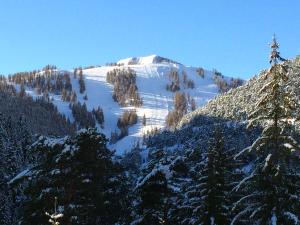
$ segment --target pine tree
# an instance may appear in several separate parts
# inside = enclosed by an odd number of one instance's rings
[[[230,201],[229,196],[230,186],[230,182],[228,179],[228,175],[231,171],[230,157],[224,146],[224,138],[221,130],[216,130],[213,135],[214,137],[210,142],[210,146],[208,152],[207,160],[207,164],[205,168],[201,171],[200,184],[201,191],[202,207],[199,208],[200,215],[199,217],[202,224],[219,225],[223,225],[228,224],[229,220],[229,207]]]
[[[143,116],[142,122],[143,126],[146,126],[147,120],[145,114]]]
[[[73,78],[76,79],[77,79],[77,77],[78,69],[76,67],[73,72]]]
[[[174,109],[170,112],[168,114],[166,118],[166,123],[168,127],[173,128],[178,124],[180,120],[187,112],[188,106],[188,102],[185,93],[176,92],[174,98]]]
[[[104,115],[103,110],[99,105],[97,109],[93,109],[92,112],[94,114],[95,118],[102,128],[104,127]]]
[[[74,104],[75,103],[77,102],[77,98],[76,91],[72,91],[71,94],[70,98],[70,102]]]
[[[294,113],[297,106],[297,102],[293,93],[288,84],[289,78],[288,73],[290,71],[286,62],[279,64],[278,62],[283,60],[278,51],[279,46],[274,36],[271,46],[272,50],[270,58],[271,68],[263,77],[267,82],[260,91],[261,97],[256,104],[256,110],[249,116],[250,120],[250,126],[258,123],[264,127],[263,131],[256,141],[249,147],[240,152],[237,157],[247,152],[254,153],[256,157],[251,173],[240,182],[234,189],[244,195],[234,205],[234,209],[237,213],[231,224],[299,224],[300,206],[299,202],[300,192],[299,186],[300,182],[299,168],[300,160],[298,156],[300,148],[297,142],[290,136],[291,124],[288,123],[295,117]]]
[[[81,130],[75,137],[68,137],[60,139],[40,137],[37,142],[33,145],[31,151],[34,157],[33,163],[33,167],[26,172],[29,176],[17,178],[14,182],[16,184],[22,181],[26,187],[24,193],[26,198],[21,209],[21,213],[20,224],[24,225],[31,224],[46,224],[48,220],[46,212],[52,209],[52,200],[56,195],[60,200],[57,209],[57,214],[62,213],[61,224],[87,225],[96,224],[110,225],[111,224],[126,224],[130,218],[128,210],[129,202],[128,195],[127,180],[123,172],[123,168],[116,162],[112,161],[113,153],[106,146],[107,141],[104,135],[97,133],[96,129]]]
[[[61,97],[63,101],[67,101],[67,96],[68,94],[66,90],[64,89],[63,88],[61,95],[63,96]]]
[[[187,196],[180,205],[184,205],[183,210],[187,211],[182,217],[183,224],[223,225],[230,224],[231,213],[230,212],[230,206],[232,199],[230,192],[236,179],[239,178],[239,173],[235,172],[236,162],[233,161],[233,154],[232,150],[227,150],[225,147],[224,135],[221,127],[217,127],[213,133],[209,141],[209,145],[207,153],[196,150],[188,158],[191,162],[191,182],[186,183],[186,192]]]
[[[196,105],[195,99],[193,97],[191,100],[191,104],[190,102],[191,106],[191,111],[195,111],[197,106]]]
[[[136,188],[137,196],[140,198],[136,207],[136,218],[132,224],[141,225],[164,224],[168,224],[168,212],[170,208],[169,200],[171,193],[168,182],[165,172],[169,167],[169,160],[163,150],[157,150],[151,154],[151,160],[147,164],[146,168],[142,172],[143,174],[138,180]]]
[[[78,79],[80,88],[80,93],[83,94],[84,93],[86,89],[84,80],[82,68],[79,68],[79,73],[78,71],[79,75],[79,81]]]

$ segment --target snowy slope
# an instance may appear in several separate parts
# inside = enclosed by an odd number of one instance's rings
[[[185,92],[195,99],[197,107],[203,105],[218,94],[218,89],[213,80],[213,72],[205,70],[203,78],[197,74],[195,67],[188,67],[165,58],[154,55],[151,56],[125,59],[118,62],[118,66],[102,66],[83,70],[86,88],[85,93],[79,94],[79,85],[77,79],[72,78],[72,84],[73,88],[77,93],[77,97],[80,102],[85,102],[89,111],[99,106],[103,109],[105,118],[104,129],[98,128],[109,138],[111,133],[117,129],[117,120],[124,110],[129,109],[134,107],[120,107],[112,98],[113,86],[106,81],[106,73],[116,68],[131,68],[136,72],[137,76],[136,80],[139,94],[143,100],[143,106],[136,108],[139,119],[137,124],[129,128],[129,135],[110,147],[116,150],[117,154],[121,154],[130,149],[136,142],[141,141],[141,137],[148,131],[158,128],[165,128],[165,119],[168,113],[173,107],[173,98],[175,93],[166,90],[166,85],[170,83],[169,74],[171,70],[178,70],[181,84],[181,92]],[[51,95],[54,104],[57,105],[59,112],[66,114],[71,120],[74,120],[68,103],[61,100],[60,96],[55,96]],[[194,89],[184,89],[182,81],[182,71],[186,71],[187,78],[193,80],[195,87]],[[147,119],[146,127],[142,125],[141,121],[144,113]],[[88,96],[88,101],[83,99],[84,94]],[[34,96],[34,92],[28,90],[27,92]]]

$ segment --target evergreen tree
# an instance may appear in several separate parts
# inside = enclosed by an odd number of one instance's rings
[[[121,106],[126,106],[130,105],[138,107],[142,105],[143,102],[139,95],[138,90],[138,88],[136,84],[136,75],[135,71],[129,68],[127,69],[112,69],[114,70],[108,72],[106,77],[106,81],[114,86],[113,93],[113,97],[114,101],[118,102]]]
[[[84,93],[86,89],[84,80],[82,68],[79,68],[79,73],[78,71],[79,75],[78,73],[79,77],[79,81],[78,79],[80,88],[80,93],[83,94]]]
[[[229,161],[231,160],[227,153],[225,149],[224,142],[224,138],[220,130],[216,130],[213,135],[214,136],[210,143],[207,159],[207,163],[201,172],[199,188],[201,189],[200,194],[202,201],[201,205],[199,208],[199,217],[202,224],[219,225],[223,225],[228,224],[229,220],[229,210],[230,198],[229,200],[230,183],[228,175],[231,171],[230,170],[231,165]]]
[[[75,102],[76,104],[77,98],[76,91],[72,91],[71,94],[70,98],[70,102],[74,104]]]
[[[103,126],[104,124],[104,115],[103,110],[99,105],[97,109],[93,109],[92,112],[95,117],[95,118],[102,128],[105,126]]]
[[[209,141],[209,146],[207,154],[198,150],[189,156],[189,160],[195,165],[191,165],[191,174],[192,178],[191,182],[186,183],[186,189],[187,197],[184,202],[179,204],[185,206],[183,209],[187,212],[182,216],[185,223],[182,224],[220,225],[224,225],[229,224],[231,215],[230,210],[230,206],[232,199],[230,192],[236,179],[239,177],[239,173],[235,170],[236,166],[236,162],[233,161],[232,150],[226,150],[225,145],[223,132],[221,127],[217,127],[213,133],[212,137]]]
[[[55,139],[41,137],[33,146],[31,150],[34,155],[34,166],[26,172],[27,177],[23,177],[19,176],[14,182],[16,184],[23,180],[27,186],[24,192],[26,199],[21,209],[22,215],[20,219],[22,225],[31,224],[46,224],[49,218],[44,214],[52,208],[52,201],[56,195],[60,200],[57,213],[63,213],[63,218],[61,218],[61,224],[88,225],[128,224],[130,217],[128,210],[129,200],[127,195],[128,191],[127,187],[128,183],[122,168],[119,164],[112,161],[113,152],[106,148],[107,141],[104,135],[97,133],[96,129],[83,130],[74,137],[69,137],[61,139]]]
[[[144,126],[146,126],[147,120],[145,115],[144,113],[142,120],[143,127]]]
[[[195,99],[193,97],[191,100],[191,104],[190,102],[191,106],[191,111],[195,111],[197,106],[196,105]]]
[[[170,112],[168,114],[166,118],[166,122],[167,126],[171,128],[175,128],[177,124],[178,124],[180,120],[187,112],[188,106],[188,102],[185,93],[176,92],[174,98],[174,109]]]
[[[79,123],[78,124],[80,128],[95,127],[95,118],[93,117],[93,113],[88,111],[85,103],[81,104],[80,102],[76,102],[78,103],[70,104],[69,107],[71,108],[75,121]]]
[[[78,69],[76,67],[73,72],[73,78],[76,79],[77,79],[77,77]]]
[[[254,143],[236,156],[238,156],[246,152],[256,153],[256,158],[251,173],[240,182],[234,189],[244,195],[234,205],[234,209],[237,213],[231,224],[299,224],[300,206],[299,201],[300,193],[299,184],[300,186],[299,164],[300,166],[299,152],[300,148],[298,144],[290,135],[291,125],[289,121],[295,117],[294,113],[297,106],[297,102],[293,93],[288,84],[289,78],[289,69],[286,63],[279,64],[278,61],[282,59],[278,50],[279,46],[274,36],[271,46],[272,50],[270,58],[272,65],[269,71],[265,74],[264,79],[268,81],[260,91],[261,97],[256,104],[256,109],[250,116],[250,125],[260,123],[264,128],[262,133]]]
[[[143,175],[138,180],[136,188],[135,187],[139,199],[138,203],[136,207],[136,218],[132,224],[144,225],[161,224],[168,224],[168,212],[170,207],[169,198],[171,194],[171,191],[168,184],[168,180],[165,172],[169,170],[169,160],[163,150],[157,150],[151,154],[152,158],[147,164],[143,171]]]

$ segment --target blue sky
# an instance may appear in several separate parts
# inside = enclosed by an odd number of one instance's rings
[[[282,56],[289,58],[300,54],[300,1],[296,0],[277,1],[273,0],[255,0],[249,1],[239,0],[127,0],[12,0],[0,1],[0,74],[5,74],[36,69],[40,68],[47,64],[55,64],[61,68],[70,69],[76,66],[99,65],[132,56],[140,56],[152,54],[156,54],[173,59],[188,65],[201,66],[208,69],[216,68],[224,74],[248,78],[262,69],[268,66],[268,44],[271,40],[272,34],[276,32],[281,48]]]

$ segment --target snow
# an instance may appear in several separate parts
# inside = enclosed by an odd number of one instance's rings
[[[248,174],[253,170],[253,163],[248,163],[250,164],[246,164],[245,167],[244,165],[242,169],[243,173]]]
[[[284,212],[284,215],[288,217],[289,219],[293,220],[294,225],[295,224],[299,224],[299,218],[294,214],[290,212]]]
[[[288,143],[284,143],[284,145],[286,148],[293,149],[293,146],[292,145]]]
[[[271,159],[272,155],[273,154],[268,154],[266,158],[265,159],[265,165],[264,163],[263,171],[268,167],[270,159]]]
[[[132,57],[121,60],[116,63],[118,64],[122,64],[126,65],[133,64],[148,64],[155,63],[157,58],[157,55],[148,55],[150,56],[142,57]]]
[[[237,186],[236,185],[233,189],[234,191],[238,191],[240,189],[241,185],[242,185],[247,181],[250,179],[251,179],[255,176],[256,170],[253,170],[251,174],[243,179],[243,180],[238,183]]]
[[[23,178],[31,175],[30,173],[30,169],[25,169],[8,182],[9,185],[14,183],[14,182]]]
[[[135,188],[136,189],[137,189],[144,185],[150,178],[155,176],[158,172],[160,172],[164,174],[166,179],[169,179],[172,175],[171,171],[170,170],[170,165],[164,165],[158,164],[158,166],[156,167],[139,182],[138,183]]]
[[[58,169],[52,169],[54,170],[50,171],[50,174],[53,175],[59,174],[62,172]]]
[[[271,219],[271,224],[273,225],[277,225],[277,218],[274,212],[273,213]]]
[[[166,90],[166,85],[170,84],[169,73],[172,70],[178,70],[181,90],[195,99],[197,107],[204,105],[218,94],[218,89],[213,80],[213,72],[204,70],[204,78],[198,75],[196,67],[189,67],[170,61],[161,61],[162,57],[151,55],[150,56],[124,59],[117,62],[123,66],[104,66],[86,69],[83,70],[84,80],[85,78],[86,91],[80,95],[78,80],[71,75],[71,81],[73,88],[76,92],[78,101],[85,102],[89,111],[100,106],[103,110],[105,120],[103,130],[98,124],[98,129],[109,138],[112,132],[118,131],[117,125],[117,120],[124,110],[131,109],[135,107],[120,107],[117,102],[112,100],[113,86],[106,81],[106,73],[112,70],[117,69],[130,68],[136,72],[137,76],[136,80],[139,94],[143,101],[143,106],[135,108],[139,119],[137,124],[129,128],[129,135],[109,147],[116,150],[116,154],[120,155],[129,150],[137,143],[141,143],[142,138],[144,134],[155,129],[165,129],[165,119],[167,115],[173,108],[173,98],[175,93]],[[64,114],[72,121],[74,121],[68,102],[61,101],[61,95],[56,95],[50,94],[50,98],[57,107],[59,112]],[[191,79],[195,84],[195,89],[187,89],[183,88],[182,75],[183,70],[187,75],[187,79]],[[29,89],[25,91],[34,97],[39,96],[32,90]],[[146,126],[143,126],[141,121],[144,114],[147,120]],[[87,94],[88,100],[82,99]],[[226,81],[230,79],[225,77]]]
[[[82,180],[82,183],[90,183],[91,181],[91,180],[87,178],[87,179]]]
[[[49,147],[52,148],[57,145],[63,145],[67,137],[59,138],[49,138],[42,136],[39,137],[39,138],[33,145],[39,144],[42,140],[44,145]]]

